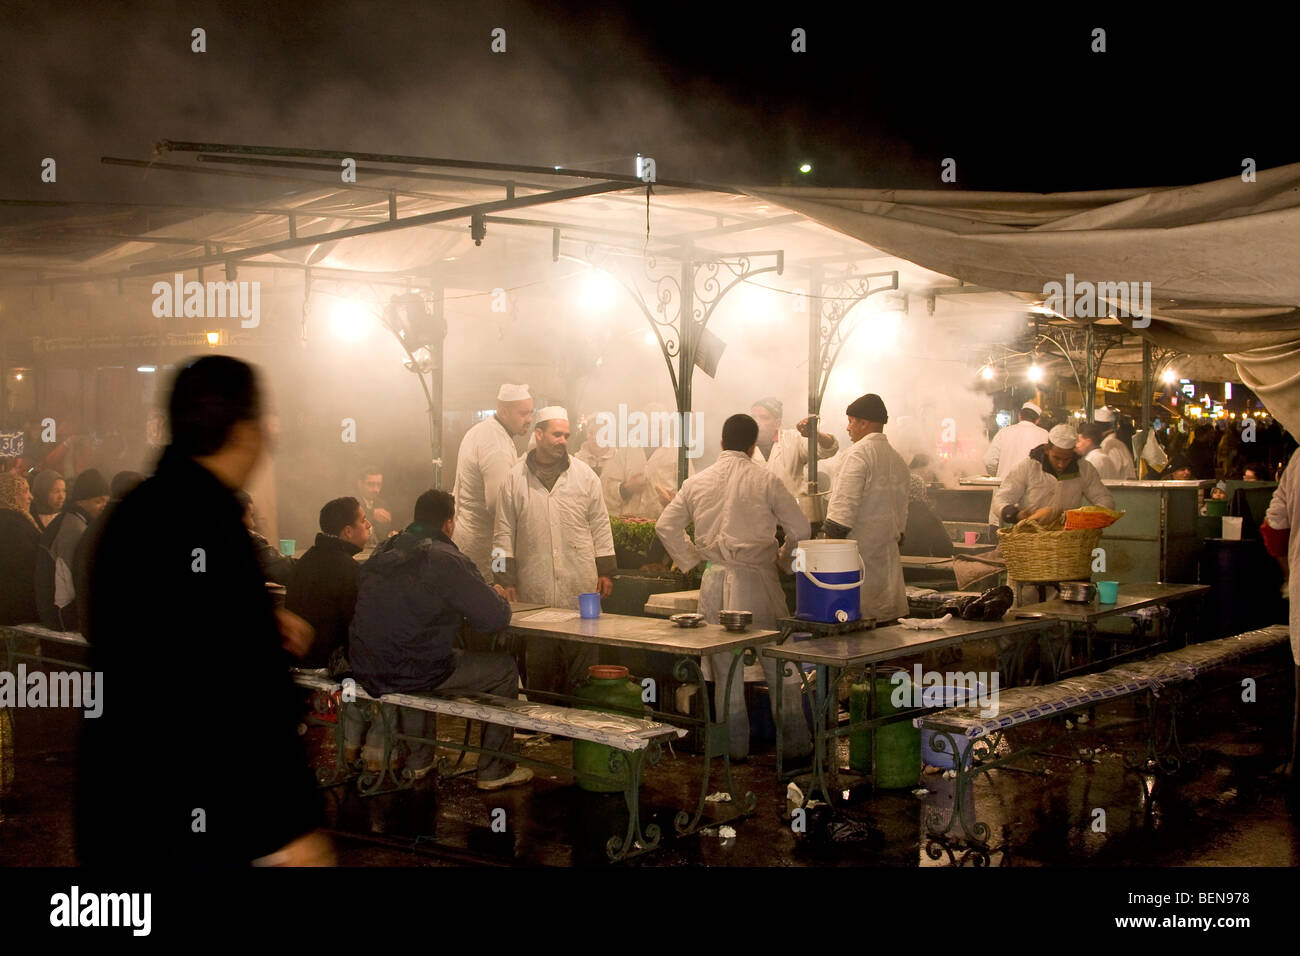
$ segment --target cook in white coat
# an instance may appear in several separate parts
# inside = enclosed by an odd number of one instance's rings
[[[647,405],[646,414],[654,433],[646,439],[650,445],[635,444],[616,448],[601,473],[606,505],[613,516],[657,519],[677,490],[678,445],[675,441],[670,413],[663,405]]]
[[[1018,422],[1001,429],[993,438],[984,456],[984,462],[989,476],[1003,477],[1014,466],[1024,459],[1033,448],[1040,446],[1048,441],[1048,432],[1037,424],[1042,410],[1035,402],[1025,402],[1020,411]]]
[[[1126,446],[1115,434],[1117,419],[1116,410],[1108,406],[1104,406],[1096,410],[1094,418],[1103,431],[1104,437],[1099,446],[1100,451],[1110,459],[1112,475],[1103,472],[1102,478],[1113,478],[1121,480],[1136,480],[1136,468],[1132,452]]]
[[[991,525],[1013,524],[1044,508],[1048,508],[1057,513],[1082,506],[1085,500],[1090,504],[1114,509],[1114,498],[1102,483],[1097,470],[1087,462],[1079,459],[1075,451],[1079,436],[1073,427],[1063,424],[1052,428],[1048,443],[1030,452],[1029,456],[1009,471],[993,497],[989,518]]]
[[[511,468],[499,491],[493,546],[505,556],[506,571],[496,574],[496,582],[506,589],[508,600],[540,603],[576,611],[579,593],[599,592],[603,598],[611,594],[616,561],[612,532],[598,477],[586,464],[568,455],[567,442],[570,433],[567,410],[552,405],[537,412],[534,433],[536,447]],[[587,676],[587,668],[599,662],[597,646],[565,641],[528,639],[526,650],[527,686],[544,692],[571,693]]]
[[[492,583],[491,552],[499,490],[507,474],[520,458],[513,439],[527,432],[535,405],[526,385],[503,384],[498,391],[496,415],[471,427],[460,443],[453,492],[457,517],[453,540],[457,547],[470,558],[488,583]]]
[[[889,417],[883,401],[875,394],[865,394],[847,406],[848,430],[854,444],[838,470],[823,530],[829,538],[851,538],[856,541],[865,570],[860,598],[861,617],[884,622],[907,616],[908,606],[898,545],[907,525],[910,472],[905,461],[892,447],[882,430]]]
[[[1295,686],[1300,690],[1300,574],[1296,570],[1300,565],[1300,533],[1293,533],[1300,524],[1300,460],[1294,456],[1281,475],[1265,516],[1264,541],[1270,553],[1277,558],[1288,580],[1290,641],[1295,668]],[[1293,786],[1300,782],[1300,777],[1295,772],[1297,753],[1297,739],[1300,735],[1300,695],[1295,704],[1291,758],[1286,767],[1287,776],[1291,778]]]
[[[794,429],[782,429],[783,402],[773,397],[767,397],[755,403],[750,413],[760,428],[755,459],[764,465],[781,480],[786,489],[795,497],[803,495],[807,485],[806,468],[809,457],[808,418],[802,419]],[[818,461],[830,459],[840,450],[838,440],[832,435],[818,431]]]
[[[1085,461],[1093,466],[1103,480],[1121,478],[1122,467],[1100,448],[1105,435],[1104,426],[1096,423],[1084,423],[1078,430],[1079,436],[1075,448],[1076,454]]]
[[[687,480],[659,518],[655,529],[677,566],[686,572],[707,560],[710,564],[701,581],[699,610],[711,624],[718,624],[720,609],[752,611],[754,627],[775,629],[777,619],[790,614],[779,580],[778,566],[788,569],[790,555],[799,540],[810,537],[810,525],[781,481],[753,458],[759,428],[751,415],[732,415],[722,426],[722,452],[715,463]],[[725,652],[709,658],[715,685],[715,713],[727,713],[731,757],[738,760],[748,755],[749,723],[744,702],[742,663],[736,663],[732,679],[733,655]],[[778,661],[760,658],[775,716],[777,687],[783,695],[783,757],[802,758],[810,753],[811,743],[796,676],[778,679]],[[785,544],[778,555],[776,525],[784,527]],[[696,540],[692,541],[684,529],[693,521]]]

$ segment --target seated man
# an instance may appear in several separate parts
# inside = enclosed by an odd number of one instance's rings
[[[300,665],[307,668],[329,668],[334,675],[348,670],[345,654],[348,632],[355,606],[360,565],[352,558],[365,547],[370,536],[371,526],[358,500],[352,496],[333,499],[321,508],[319,519],[321,532],[317,534],[314,544],[295,564],[287,586],[286,607],[306,619],[315,629],[315,641]]]
[[[287,588],[285,607],[307,620],[315,630],[315,641],[301,664],[307,668],[328,668],[335,680],[352,675],[346,656],[347,638],[355,607],[360,566],[352,557],[362,551],[370,537],[371,526],[359,501],[351,496],[330,500],[320,511],[319,522],[321,530],[312,546],[294,566]],[[366,726],[365,714],[372,705],[359,703],[342,707],[344,731],[344,760],[352,764],[361,754],[363,732]],[[374,771],[381,770],[384,745],[382,720],[376,715],[369,723],[365,747],[366,769]]]
[[[243,489],[238,489],[235,494],[243,507],[243,522],[253,542],[259,564],[265,580],[284,586],[288,584],[294,565],[294,559],[284,555],[269,543],[267,539],[256,530],[255,521],[255,511],[252,499]]]
[[[481,692],[513,698],[518,692],[518,672],[513,658],[503,653],[479,653],[452,646],[464,622],[481,632],[498,632],[508,625],[511,611],[502,588],[486,584],[472,562],[454,545],[454,498],[444,491],[428,490],[416,501],[413,524],[379,545],[360,571],[357,601],[349,636],[349,653],[356,678],[370,694],[438,692]],[[481,754],[477,768],[477,788],[493,790],[525,783],[533,777],[532,771],[500,756]],[[412,747],[405,766],[416,779],[424,777],[435,765],[433,746],[422,743]],[[403,709],[400,713],[403,733],[431,738],[433,714]],[[483,729],[482,748],[500,753],[511,749],[512,729],[489,723]]]

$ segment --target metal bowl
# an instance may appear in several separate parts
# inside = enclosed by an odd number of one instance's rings
[[[680,613],[672,615],[669,619],[675,626],[683,628],[691,628],[701,626],[705,623],[704,615],[697,613]]]
[[[752,621],[753,613],[749,611],[737,610],[721,610],[719,614],[719,623],[729,631],[737,632],[744,631]]]
[[[1097,590],[1096,585],[1089,582],[1076,582],[1060,582],[1058,586],[1062,600],[1071,603],[1090,603],[1097,597]]]

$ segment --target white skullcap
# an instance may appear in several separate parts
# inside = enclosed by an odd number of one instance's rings
[[[497,398],[498,402],[505,402],[522,401],[531,398],[528,384],[517,385],[511,384],[501,384]]]
[[[1113,422],[1115,418],[1114,410],[1107,406],[1103,406],[1095,410],[1094,417],[1094,422]]]
[[[1032,401],[1027,401],[1020,407],[1023,409],[1027,409],[1032,411],[1036,414],[1041,415],[1042,411],[1041,407]]]
[[[547,406],[534,414],[533,418],[534,426],[538,426],[545,422],[553,420],[563,420],[567,422],[569,419],[567,410],[560,406]]]
[[[1051,444],[1059,448],[1073,450],[1078,440],[1078,434],[1075,428],[1067,424],[1060,424],[1053,427],[1049,433],[1049,440]]]

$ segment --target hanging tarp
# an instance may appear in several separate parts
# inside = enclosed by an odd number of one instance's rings
[[[1300,163],[1260,172],[1252,183],[1238,176],[1187,187],[1048,194],[797,188],[750,189],[748,194],[778,204],[876,248],[942,274],[985,287],[1018,293],[1042,301],[1047,283],[1063,283],[1069,274],[1076,283],[1150,283],[1152,324],[1135,329],[1155,343],[1189,353],[1217,352],[1234,362],[1242,380],[1267,402],[1274,416],[1295,433],[1300,427],[1300,273],[1294,266],[1300,251]]]

